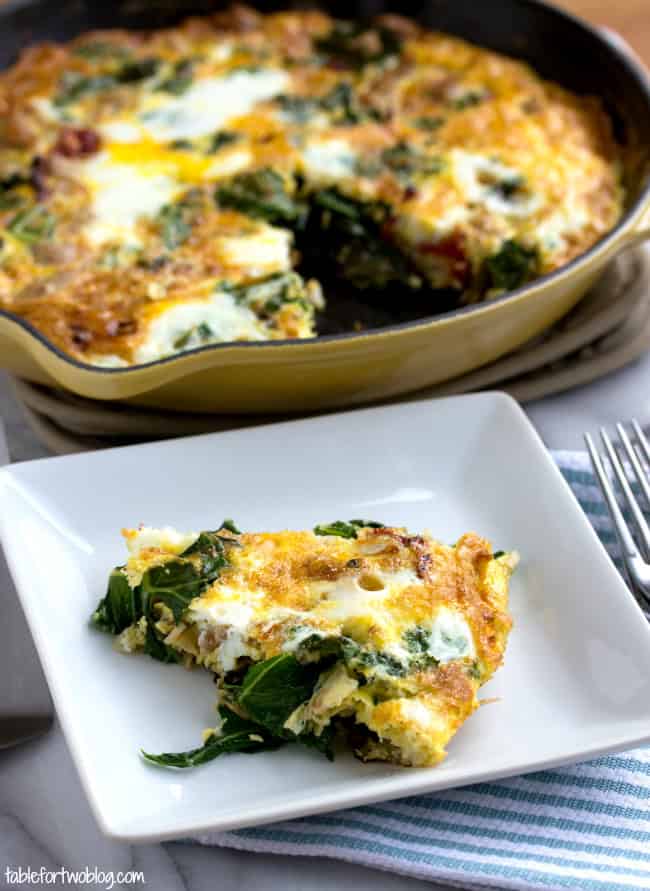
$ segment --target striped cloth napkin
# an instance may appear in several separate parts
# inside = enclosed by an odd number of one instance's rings
[[[551,889],[579,888],[583,891],[608,891],[650,889],[650,746],[576,765],[517,777],[254,828],[198,836],[198,842],[250,851],[329,857],[464,888]],[[609,553],[618,561],[616,538],[585,453],[557,452],[553,455]]]

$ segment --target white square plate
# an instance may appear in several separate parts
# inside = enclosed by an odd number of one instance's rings
[[[31,462],[7,468],[0,475],[0,533],[69,744],[98,821],[108,835],[133,841],[185,836],[205,830],[222,830],[475,782],[569,762],[650,739],[650,628],[524,414],[512,400],[500,394],[481,394],[351,412],[283,424]],[[499,700],[472,716],[451,743],[447,760],[434,769],[408,769],[359,762],[344,755],[331,764],[316,753],[292,745],[271,753],[229,755],[194,771],[171,772],[142,763],[138,750],[171,751],[195,747],[203,727],[213,724],[213,687],[209,675],[115,653],[109,637],[88,628],[88,616],[104,591],[108,570],[124,558],[119,528],[140,523],[210,529],[225,516],[233,516],[242,529],[310,528],[317,522],[360,515],[419,530],[429,527],[441,540],[452,541],[469,528],[489,537],[497,548],[518,549],[523,557],[510,589],[515,624],[503,667],[483,691]]]

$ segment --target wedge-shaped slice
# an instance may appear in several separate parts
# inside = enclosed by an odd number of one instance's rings
[[[317,526],[315,530],[241,534],[230,520],[215,531],[188,533],[144,527],[124,531],[129,551],[127,563],[112,572],[107,593],[92,616],[95,625],[116,635],[119,650],[142,650],[160,660],[203,666],[216,674],[219,718],[216,728],[206,731],[204,745],[188,752],[145,757],[160,764],[176,767],[195,766],[227,751],[252,751],[295,739],[328,753],[337,734],[364,760],[379,759],[406,765],[432,765],[444,758],[447,742],[477,706],[477,691],[501,664],[511,623],[507,607],[508,580],[517,560],[516,553],[492,552],[489,542],[473,533],[464,534],[454,546],[441,544],[426,534],[413,536],[404,529],[361,520]]]

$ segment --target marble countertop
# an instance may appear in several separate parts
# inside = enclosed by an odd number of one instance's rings
[[[0,888],[6,887],[4,870],[7,865],[55,870],[63,866],[71,869],[98,868],[103,871],[142,870],[147,886],[158,891],[313,891],[336,891],[353,887],[359,891],[416,891],[427,883],[333,861],[245,853],[184,843],[171,843],[131,846],[103,837],[95,824],[59,727],[55,723],[51,731],[37,740],[0,753]],[[646,425],[650,421],[650,356],[596,383],[524,406],[549,448],[581,449],[583,431],[636,415]],[[50,707],[48,691],[4,562],[0,556],[0,588],[3,605],[3,639],[0,701],[3,713],[47,711]],[[0,413],[5,426],[12,462],[48,455],[29,430],[13,398],[6,379],[0,376]]]

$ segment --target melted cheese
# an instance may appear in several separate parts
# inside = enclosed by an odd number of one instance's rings
[[[217,240],[218,249],[222,262],[233,268],[246,267],[252,279],[265,277],[273,273],[289,270],[291,264],[290,251],[293,237],[289,231],[267,226],[260,226],[255,233],[246,232],[241,235],[222,236]]]
[[[116,164],[107,152],[103,152],[89,160],[77,165],[80,180],[84,183],[91,193],[91,222],[85,229],[85,235],[93,245],[113,242],[137,245],[139,241],[136,231],[136,224],[141,217],[154,215],[180,191],[178,183],[168,176],[155,171],[151,173],[128,164]]]
[[[136,125],[131,121],[114,121],[102,129],[112,140],[131,141],[144,135],[158,142],[168,142],[179,139],[192,139],[216,131],[227,124],[233,119],[247,114],[260,102],[281,93],[288,83],[288,75],[285,71],[268,69],[254,72],[235,71],[223,77],[201,79],[195,83],[179,98],[170,98],[163,93],[145,93],[142,98]]]
[[[156,528],[147,526],[140,526],[135,529],[124,530],[124,535],[129,552],[133,556],[138,557],[143,550],[158,549],[176,555],[180,554],[193,544],[198,536],[197,532],[180,532],[171,527]]]
[[[140,363],[150,362],[178,351],[180,339],[183,343],[183,349],[190,349],[211,341],[264,340],[264,334],[257,317],[248,307],[236,303],[232,295],[226,292],[216,292],[209,298],[173,304],[156,315],[147,327],[147,337],[136,350],[136,360]],[[201,339],[199,326],[206,326],[207,335]]]
[[[328,184],[344,178],[351,177],[354,173],[357,156],[346,141],[339,139],[330,139],[328,140],[314,140],[307,145],[302,154],[302,166],[314,183]]]

